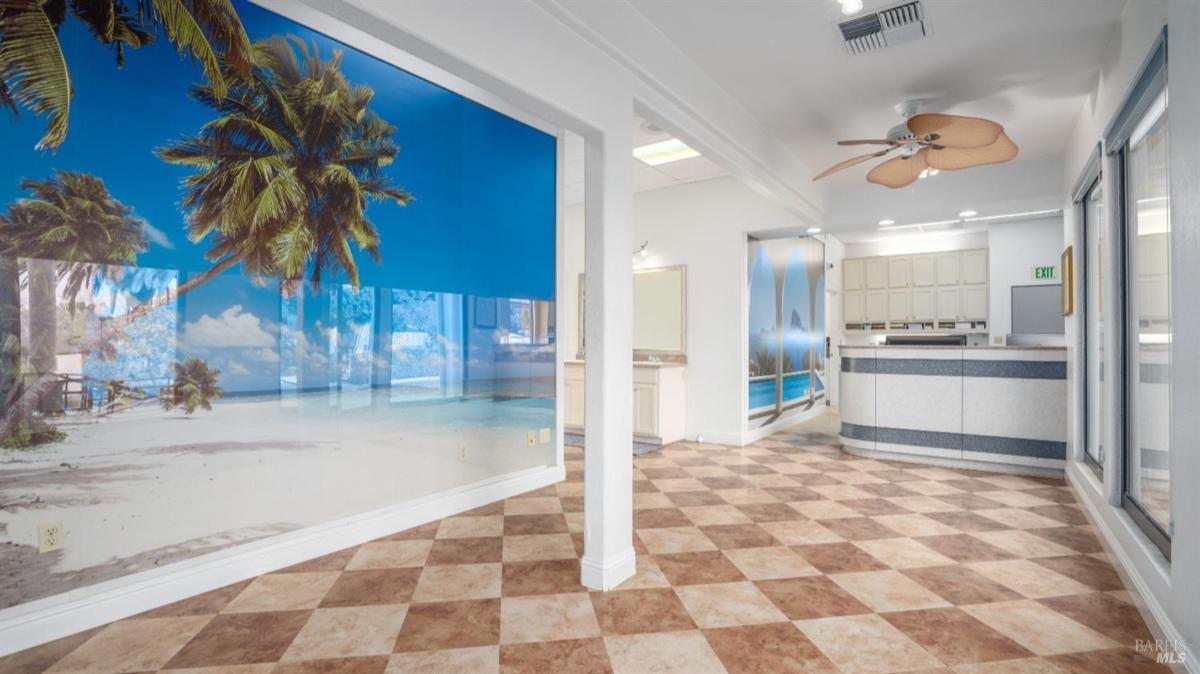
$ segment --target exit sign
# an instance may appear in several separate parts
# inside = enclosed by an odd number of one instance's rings
[[[1035,280],[1055,280],[1057,277],[1057,267],[1052,265],[1048,266],[1037,266],[1032,268],[1032,278]]]

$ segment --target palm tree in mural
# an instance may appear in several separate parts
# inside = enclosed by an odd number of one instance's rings
[[[99,177],[71,171],[60,171],[47,180],[24,179],[19,186],[31,192],[31,197],[21,199],[10,205],[7,213],[0,213],[0,258],[14,261],[19,257],[25,258],[24,282],[29,296],[29,361],[32,377],[43,377],[54,374],[57,343],[57,288],[62,283],[63,297],[72,313],[79,295],[100,274],[106,273],[106,265],[134,263],[138,254],[146,249],[145,223],[133,215],[132,209],[113,198]],[[45,412],[61,412],[61,396],[38,393],[37,402]],[[19,304],[19,297],[0,300],[0,305]],[[20,292],[10,283],[5,281],[3,292]]]
[[[163,387],[159,393],[159,401],[165,412],[180,407],[186,415],[192,415],[197,409],[212,410],[212,401],[220,398],[225,391],[218,385],[220,370],[209,367],[206,361],[195,358],[190,358],[185,361],[175,363],[175,378],[172,384]]]
[[[48,118],[48,129],[38,143],[38,149],[57,149],[67,137],[71,99],[74,93],[69,68],[58,34],[69,15],[81,21],[99,42],[112,47],[118,68],[124,65],[125,48],[138,48],[150,43],[160,28],[178,50],[199,60],[215,95],[223,95],[228,85],[221,65],[247,75],[250,69],[250,42],[230,0],[137,0],[135,9],[117,0],[0,0],[0,105],[6,105],[16,112],[19,105]]]

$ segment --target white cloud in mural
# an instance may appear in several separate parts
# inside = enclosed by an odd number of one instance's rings
[[[183,330],[183,342],[193,348],[248,348],[271,349],[276,346],[276,339],[264,325],[264,321],[253,314],[245,312],[241,305],[232,305],[216,317],[206,314],[191,322],[186,323]]]
[[[235,361],[230,360],[223,363],[223,367],[232,375],[245,376],[251,374],[250,370],[241,364]]]
[[[147,238],[152,242],[160,246],[171,250],[175,249],[175,245],[170,239],[165,232],[147,222],[142,222],[143,231]]]

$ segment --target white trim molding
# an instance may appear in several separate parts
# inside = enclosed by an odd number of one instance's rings
[[[481,506],[564,480],[565,468],[561,465],[533,468],[258,541],[223,550],[0,610],[0,657],[196,595]]]
[[[607,591],[613,589],[636,573],[636,556],[633,548],[629,547],[625,552],[609,559],[597,559],[585,555],[581,560],[581,572],[582,584],[587,588]]]

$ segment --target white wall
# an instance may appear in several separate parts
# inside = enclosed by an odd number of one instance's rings
[[[843,328],[842,264],[845,257],[846,245],[839,239],[832,235],[822,235],[825,245],[825,286],[826,290],[825,305],[825,330],[831,346],[831,354],[827,361],[825,389],[827,403],[832,406],[839,405],[840,385],[840,346],[844,341]]]
[[[1059,283],[1062,279],[1039,281],[1032,278],[1032,268],[1036,266],[1059,266],[1063,247],[1062,217],[1057,216],[1052,218],[994,224],[989,227],[988,238],[989,260],[989,330],[993,338],[1011,333],[1011,288],[1015,286]],[[1062,345],[1062,338],[1044,340],[1045,345]]]
[[[703,435],[706,441],[740,444],[745,413],[741,395],[746,384],[743,348],[745,325],[742,316],[746,292],[745,259],[746,232],[801,227],[801,220],[770,200],[764,198],[734,178],[727,177],[634,194],[634,238],[637,244],[647,240],[649,255],[636,257],[635,268],[681,265],[687,266],[687,437]],[[582,209],[575,207],[565,209],[566,276],[573,280],[583,270]],[[577,344],[578,296],[576,280],[559,299],[566,303],[566,320],[560,331],[563,347],[573,354]]]

